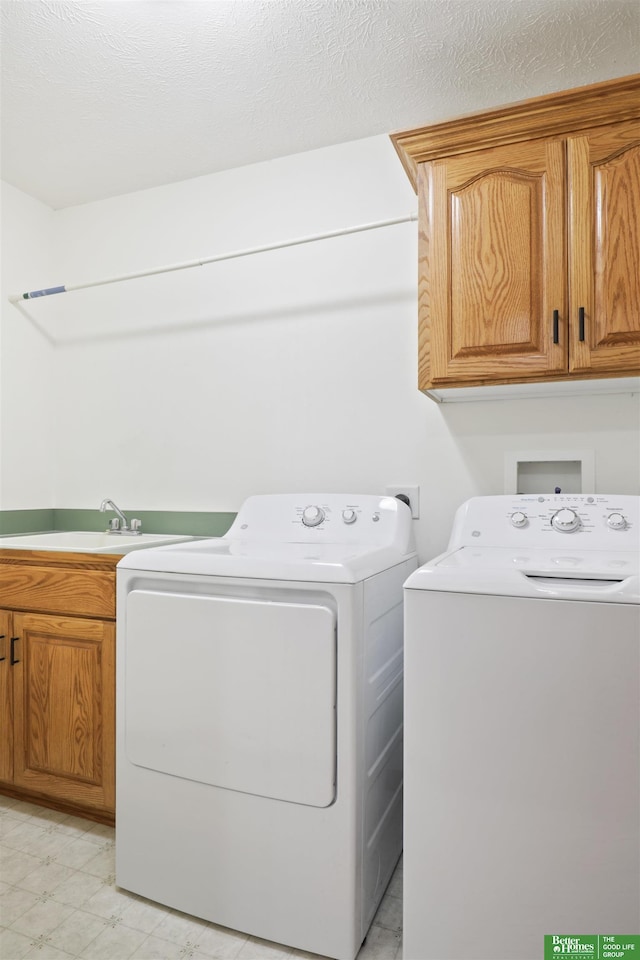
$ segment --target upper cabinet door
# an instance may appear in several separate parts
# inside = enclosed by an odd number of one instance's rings
[[[637,373],[640,366],[640,120],[631,120],[568,137],[570,244],[570,370],[599,373]]]
[[[564,141],[550,138],[463,154],[419,165],[418,186],[420,201],[420,388],[441,384],[498,382],[554,375],[568,368],[565,211],[566,207],[566,162]]]

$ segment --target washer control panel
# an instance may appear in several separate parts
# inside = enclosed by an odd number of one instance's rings
[[[567,507],[562,507],[553,514],[551,518],[551,524],[555,530],[568,533],[578,529],[581,523],[578,513],[575,509]]]
[[[528,518],[526,514],[520,510],[515,510],[511,515],[511,525],[517,528],[521,528],[527,526],[528,522]]]
[[[472,498],[458,509],[449,546],[474,545],[510,546],[518,544],[534,547],[561,547],[569,538],[583,549],[640,550],[640,497],[628,495],[592,495],[555,494],[551,495],[509,495]]]
[[[613,512],[608,515],[607,520],[607,524],[611,529],[618,530],[626,529],[628,521],[624,514],[617,512]]]

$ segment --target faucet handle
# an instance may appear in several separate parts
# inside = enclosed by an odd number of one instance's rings
[[[132,518],[130,522],[130,532],[133,534],[141,534],[142,521],[140,519]]]
[[[117,518],[112,518],[109,522],[109,526],[107,532],[120,532],[120,519],[116,517]]]

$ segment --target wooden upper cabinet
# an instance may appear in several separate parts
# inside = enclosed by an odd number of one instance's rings
[[[640,364],[640,75],[551,95],[393,136],[392,140],[417,191],[419,203],[419,387],[423,389],[638,375]]]
[[[567,142],[570,192],[570,288],[571,333],[570,369],[577,371],[617,372],[625,369],[632,373],[640,369],[640,120],[600,128],[569,137]]]
[[[419,284],[420,294],[420,380],[440,383],[512,377],[514,373],[526,376],[567,369],[567,339],[561,332],[567,310],[565,239],[565,149],[561,140],[517,144],[421,164],[418,176],[421,215]]]

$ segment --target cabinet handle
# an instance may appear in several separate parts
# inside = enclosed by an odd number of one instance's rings
[[[2,661],[6,660],[6,655],[3,654],[0,658],[0,661]],[[4,640],[5,639],[5,635],[0,635],[0,640]],[[3,651],[4,649],[4,644],[3,646]]]
[[[553,314],[553,343],[558,345],[559,341],[559,311],[554,309]]]
[[[585,307],[580,307],[578,312],[579,318],[579,341],[584,342],[585,338]]]
[[[12,637],[10,640],[11,645],[10,650],[10,665],[14,665],[20,662],[19,660],[15,658],[15,644],[19,641],[20,637]]]

